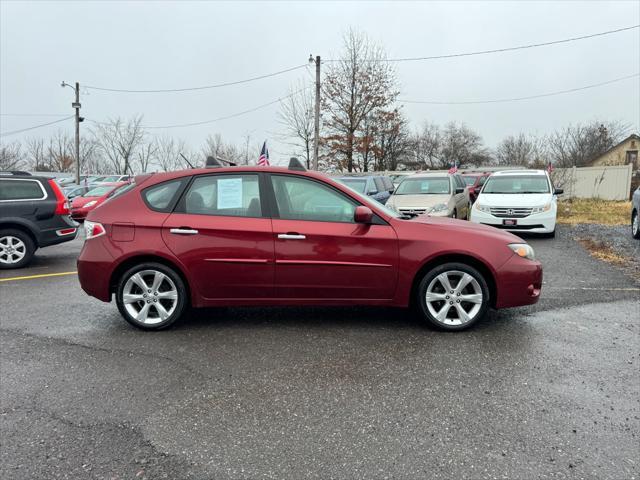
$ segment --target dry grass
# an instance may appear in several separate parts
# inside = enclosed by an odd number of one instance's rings
[[[631,205],[631,201],[610,201],[595,199],[571,199],[573,200],[562,201],[558,203],[558,210],[557,219],[558,223],[571,224],[587,223],[610,225],[626,225],[630,223]]]
[[[606,243],[588,238],[581,238],[577,241],[589,252],[591,256],[598,259],[615,265],[624,267],[628,265],[629,258],[619,255],[610,247]]]

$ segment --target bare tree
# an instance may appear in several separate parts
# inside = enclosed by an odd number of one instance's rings
[[[243,163],[247,154],[248,156],[248,149],[246,154],[243,148],[243,150],[238,149],[235,145],[229,144],[223,141],[222,136],[219,133],[211,134],[206,138],[205,143],[201,150],[204,158],[211,156],[215,158],[219,158],[237,163]]]
[[[99,123],[94,131],[95,139],[101,151],[109,162],[114,172],[118,174],[123,174],[132,173],[132,164],[136,153],[143,143],[144,137],[144,132],[141,125],[142,120],[142,116],[137,116],[126,121],[119,118],[111,120],[105,123]]]
[[[182,168],[184,160],[182,158],[180,154],[185,152],[186,149],[184,141],[180,140],[175,140],[171,137],[167,136],[163,136],[156,139],[156,148],[153,159],[155,164],[164,171],[170,171]]]
[[[151,163],[155,157],[158,148],[157,144],[155,140],[145,143],[138,149],[137,154],[137,164],[140,172],[147,172]]]
[[[0,143],[0,171],[6,171],[17,170],[23,167],[24,163],[24,155],[22,151],[22,145],[18,142],[11,142],[13,143],[4,144]]]
[[[495,153],[495,160],[498,165],[505,165],[519,166],[533,168],[540,168],[545,166],[547,162],[547,154],[544,139],[531,135],[527,135],[521,133],[517,136],[510,136],[504,139],[498,146]]]
[[[71,172],[74,165],[73,143],[71,137],[65,132],[59,130],[49,139],[49,143],[47,149],[48,164],[49,171],[62,172]]]
[[[420,130],[413,135],[412,144],[412,150],[415,166],[418,168],[434,168],[439,167],[441,163],[440,158],[442,146],[442,133],[440,128],[437,124],[425,122]]]
[[[27,138],[25,142],[27,153],[27,164],[35,171],[41,171],[47,169],[49,164],[47,152],[47,148],[45,146],[45,142],[43,138]]]
[[[288,96],[279,103],[281,108],[278,114],[278,119],[280,124],[284,126],[285,130],[285,134],[281,136],[284,142],[294,148],[294,155],[302,155],[306,162],[307,168],[311,168],[311,160],[314,137],[314,122],[313,115],[314,101],[312,91],[301,79],[294,86],[290,87]]]
[[[374,44],[363,34],[350,29],[344,37],[344,53],[341,59],[330,64],[323,85],[323,100],[326,134],[323,140],[327,150],[326,155],[333,159],[339,169],[354,170],[354,153],[356,149],[356,134],[369,114],[377,109],[386,109],[391,106],[397,97],[395,70],[385,60],[386,56],[382,48]]]
[[[454,164],[458,165],[467,164],[481,164],[488,161],[488,154],[482,143],[482,137],[463,123],[450,122],[443,128],[441,147],[437,167],[442,168],[448,168]]]

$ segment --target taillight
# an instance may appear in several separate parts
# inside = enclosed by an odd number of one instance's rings
[[[69,215],[69,207],[68,202],[64,195],[57,184],[53,179],[49,179],[48,182],[54,193],[56,197],[56,202],[57,200],[55,211],[55,215]]]
[[[97,222],[93,222],[85,220],[84,224],[85,232],[85,239],[87,240],[98,237],[105,234],[106,230],[102,224]]]

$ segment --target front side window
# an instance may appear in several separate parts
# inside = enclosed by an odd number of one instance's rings
[[[4,179],[0,181],[0,201],[21,200],[36,200],[45,198],[45,193],[37,180],[14,180]]]
[[[397,195],[433,194],[450,194],[450,182],[448,177],[419,177],[417,178],[407,178],[399,185],[395,193]]]
[[[488,179],[481,193],[492,194],[527,194],[550,193],[549,183],[546,177],[542,175],[518,176],[493,176]]]
[[[183,202],[183,213],[222,216],[251,217],[262,217],[262,206],[260,198],[258,174],[243,174],[241,175],[209,175],[196,177],[186,193]]]
[[[295,176],[272,175],[271,178],[280,219],[353,223],[356,203],[347,197],[333,189],[318,182]]]

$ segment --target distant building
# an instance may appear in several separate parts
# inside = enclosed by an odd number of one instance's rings
[[[608,166],[632,164],[632,169],[636,170],[640,169],[640,162],[638,158],[638,155],[640,143],[640,136],[633,134],[628,137],[599,156],[584,166]]]

